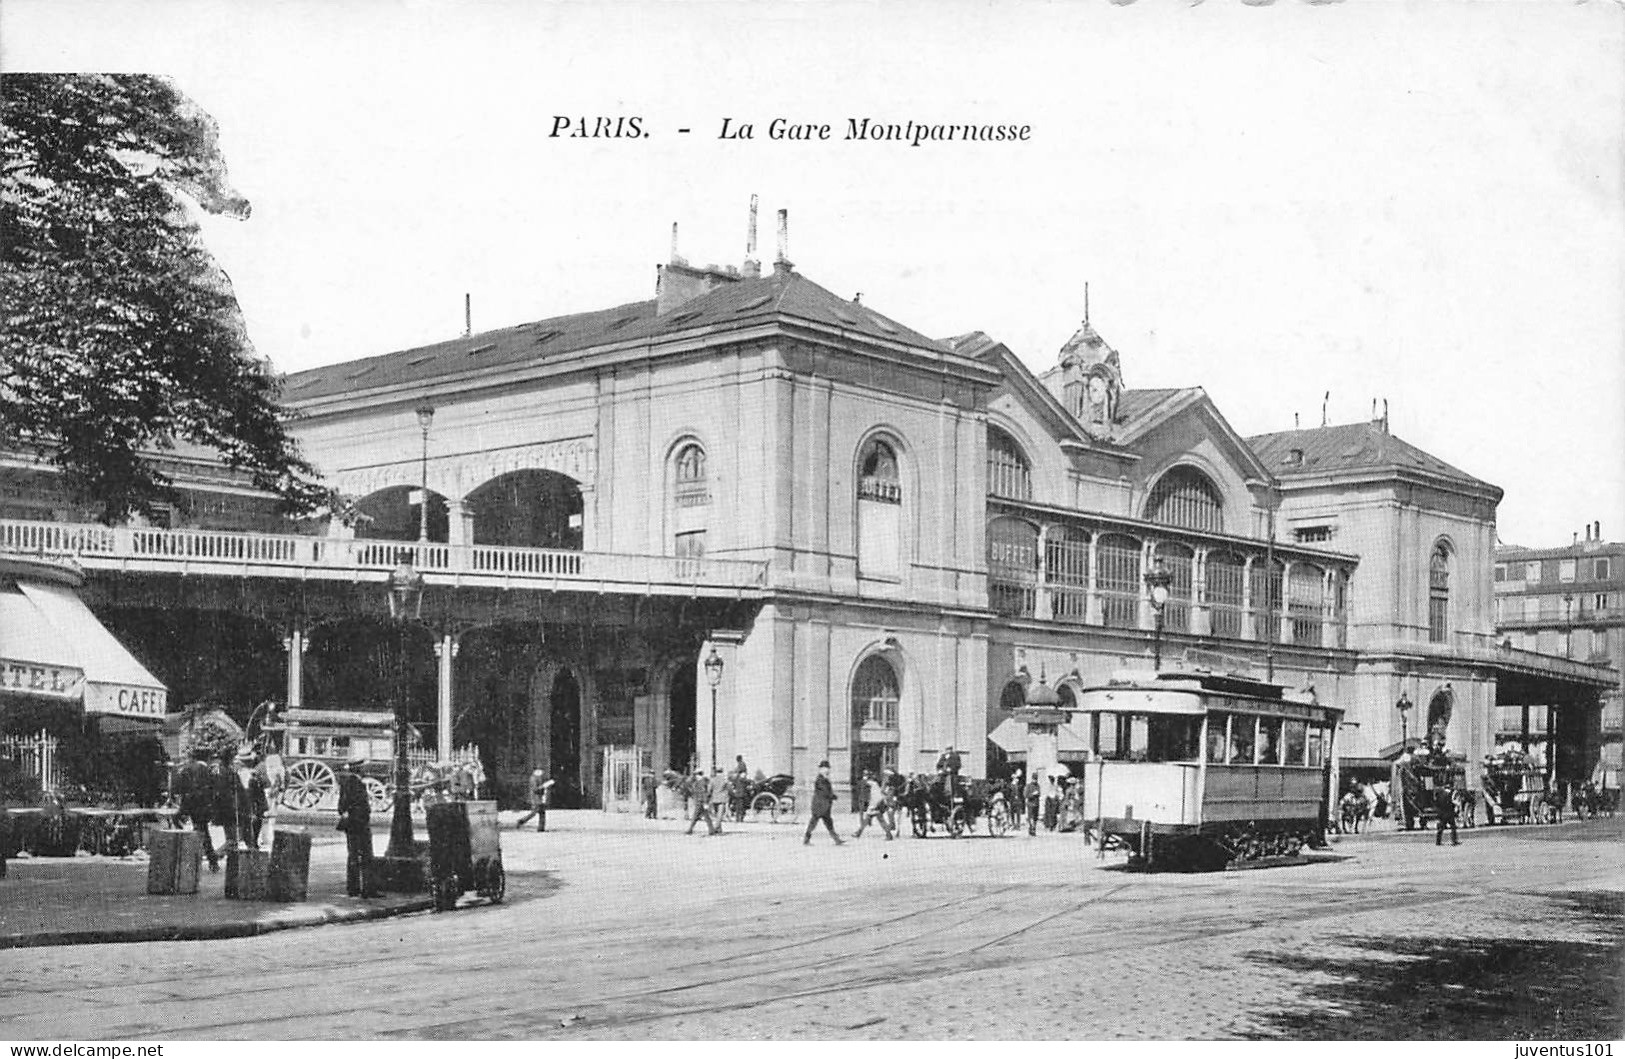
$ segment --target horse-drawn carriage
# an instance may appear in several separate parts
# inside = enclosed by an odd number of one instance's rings
[[[957,838],[974,828],[979,820],[983,822],[989,835],[997,837],[1005,834],[1010,826],[1010,811],[1002,790],[996,791],[987,779],[964,779],[952,784],[945,778],[932,780],[917,775],[910,782],[902,798],[902,806],[908,813],[915,837],[924,838],[935,832],[946,831],[950,837]]]
[[[1486,759],[1482,780],[1485,797],[1486,816],[1489,823],[1541,823],[1549,819],[1551,798],[1546,777],[1528,756],[1515,751],[1504,751]]]
[[[255,743],[267,760],[280,761],[280,805],[293,810],[329,809],[337,805],[337,772],[357,755],[367,760],[360,770],[374,813],[388,812],[393,802],[395,751],[392,713],[379,711],[296,709],[274,716],[259,730]],[[455,761],[437,765],[432,751],[418,746],[415,729],[408,727],[408,753],[414,813],[440,801],[472,799],[478,791],[478,760],[470,747]]]
[[[751,820],[760,820],[765,816],[770,822],[777,823],[781,817],[787,821],[794,818],[796,811],[795,799],[793,793],[794,777],[789,774],[780,773],[770,777],[748,780],[742,775],[735,776],[730,806],[737,821],[744,821],[747,811]]]

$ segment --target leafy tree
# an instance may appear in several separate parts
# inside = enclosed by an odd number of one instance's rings
[[[327,502],[329,495],[284,428],[278,401],[281,380],[252,347],[230,282],[204,246],[190,203],[213,214],[245,219],[250,205],[229,186],[213,120],[166,79],[143,75],[7,74],[0,78],[0,142],[4,146],[0,213],[0,447],[33,449],[58,467],[75,496],[99,507],[103,521],[114,522],[173,496],[172,483],[152,457],[183,440],[217,451],[228,465],[248,472],[257,486],[280,495],[289,514],[307,512]]]

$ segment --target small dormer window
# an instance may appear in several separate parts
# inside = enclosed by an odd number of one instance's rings
[[[1289,466],[1301,466],[1304,461],[1304,451],[1300,448],[1293,448],[1288,452],[1285,463]]]

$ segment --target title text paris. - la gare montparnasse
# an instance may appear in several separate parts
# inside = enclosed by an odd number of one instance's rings
[[[1025,142],[1031,139],[1032,126],[1025,124],[969,123],[939,123],[924,121],[887,122],[866,118],[844,118],[837,122],[799,121],[777,116],[763,122],[728,116],[718,119],[716,139],[728,141],[865,141],[899,143],[916,147],[932,142]],[[651,123],[641,115],[599,116],[554,116],[549,137],[561,139],[649,139],[654,133]],[[689,127],[677,127],[675,134],[691,134],[694,130]]]

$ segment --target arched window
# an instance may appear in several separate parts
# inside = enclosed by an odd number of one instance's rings
[[[1206,561],[1205,589],[1210,612],[1213,635],[1238,639],[1242,636],[1245,597],[1244,590],[1245,563],[1242,557],[1228,552],[1210,552]]]
[[[898,728],[898,705],[900,698],[899,682],[894,668],[886,658],[873,654],[860,664],[854,677],[852,695],[852,716],[854,725],[887,728]]]
[[[1429,569],[1429,641],[1436,643],[1446,642],[1449,632],[1449,581],[1451,554],[1447,542],[1440,541],[1435,544],[1430,560]]]
[[[1190,631],[1190,608],[1192,601],[1194,581],[1194,552],[1189,546],[1171,542],[1162,542],[1156,546],[1155,557],[1163,562],[1164,568],[1171,577],[1168,601],[1164,608],[1164,628],[1170,631],[1185,632]]]
[[[1006,710],[1016,710],[1025,707],[1025,688],[1021,681],[1011,679],[1003,688],[1000,695],[999,708]]]
[[[1089,546],[1087,533],[1081,530],[1060,526],[1051,526],[1045,544],[1045,562],[1046,580],[1050,586],[1052,614],[1053,619],[1082,622],[1087,620],[1087,588],[1089,568]]]
[[[1322,645],[1322,638],[1325,574],[1321,568],[1307,563],[1293,563],[1287,588],[1287,605],[1293,643],[1317,647]]]
[[[1222,500],[1218,490],[1205,474],[1189,466],[1176,466],[1161,477],[1153,488],[1146,504],[1147,520],[1156,523],[1214,533],[1223,532]]]
[[[886,441],[875,439],[868,442],[860,454],[857,494],[858,518],[858,560],[860,576],[892,580],[900,579],[902,566],[902,511],[903,493],[896,450]]]
[[[1034,617],[1038,568],[1038,530],[1030,524],[1016,518],[996,518],[989,523],[987,532],[989,596],[990,609],[1007,617]]]
[[[1110,534],[1101,536],[1097,554],[1099,566],[1097,584],[1104,626],[1117,628],[1138,628],[1142,572],[1140,542],[1128,536]]]
[[[683,507],[707,504],[710,500],[705,451],[698,442],[689,442],[680,447],[674,458],[674,492],[677,504]]]
[[[991,496],[1020,500],[1031,500],[1031,479],[1029,466],[1018,445],[1007,433],[995,427],[988,427],[987,457],[988,491]]]
[[[894,449],[884,441],[874,440],[867,445],[860,461],[859,499],[901,505],[902,495],[897,456]]]

